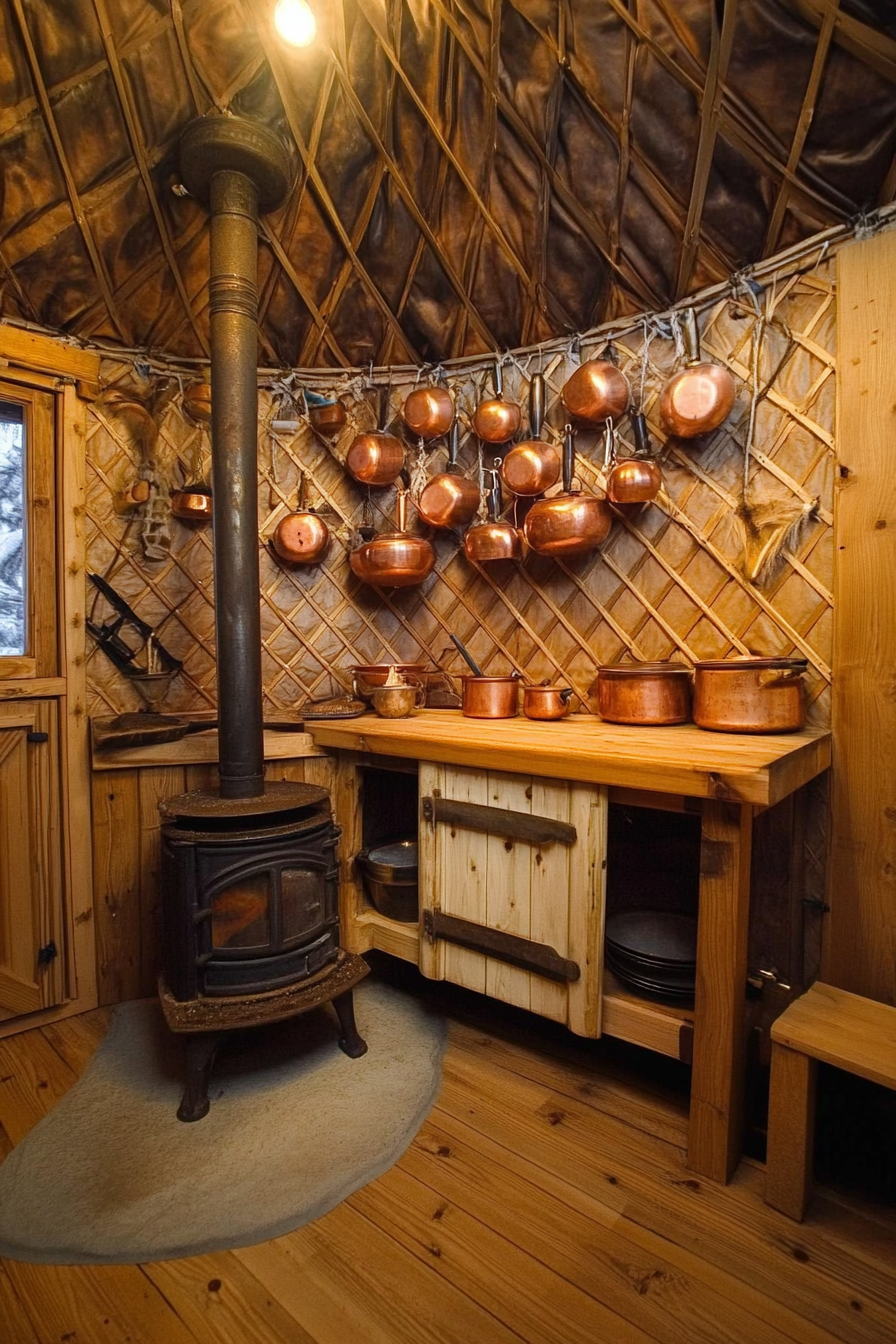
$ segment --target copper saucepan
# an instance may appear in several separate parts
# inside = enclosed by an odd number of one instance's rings
[[[303,471],[300,476],[296,511],[288,514],[279,521],[271,538],[272,547],[282,559],[294,564],[315,564],[323,558],[330,544],[330,533],[326,524],[313,508],[306,505],[305,496],[306,477]]]
[[[495,366],[494,376],[496,397],[479,403],[473,417],[473,430],[482,441],[493,444],[505,443],[518,431],[521,423],[521,411],[517,404],[508,402],[503,399],[503,380],[500,361]]]
[[[567,381],[561,392],[562,403],[574,419],[589,425],[598,424],[610,418],[617,421],[626,411],[629,400],[629,388],[625,376],[610,360],[602,358],[588,361],[580,366]]]
[[[538,553],[563,558],[588,552],[601,544],[609,533],[613,516],[605,500],[573,489],[574,449],[574,432],[571,424],[566,424],[563,457],[563,493],[536,501],[527,515],[524,526],[524,534],[531,548]]]
[[[387,389],[379,388],[379,407],[378,423],[383,427],[378,430],[358,432],[352,441],[345,458],[345,468],[356,481],[369,486],[383,486],[392,484],[396,481],[404,464],[404,446],[397,438],[387,432]]]
[[[408,490],[402,487],[397,494],[397,528],[395,532],[378,534],[349,554],[350,566],[355,575],[364,582],[381,587],[402,587],[420,584],[429,576],[435,564],[435,552],[430,542],[422,537],[408,533],[406,529]]]
[[[683,438],[692,438],[711,432],[720,426],[732,411],[736,394],[735,382],[728,370],[717,364],[701,361],[698,326],[695,310],[686,309],[682,319],[682,330],[687,360],[686,367],[666,384],[660,397],[660,415],[664,426],[670,434]]]
[[[422,489],[416,506],[419,516],[432,526],[443,528],[467,525],[476,514],[480,500],[480,493],[476,484],[464,476],[457,464],[457,457],[460,441],[460,424],[455,416],[449,439],[449,453],[445,471],[431,478]]]
[[[636,445],[635,456],[617,461],[614,448],[612,465],[607,477],[607,499],[614,504],[640,504],[655,499],[662,484],[662,473],[657,463],[649,454],[649,441],[645,417],[640,413],[632,413],[630,418]]]
[[[334,437],[342,430],[347,422],[347,412],[344,404],[337,398],[332,401],[316,403],[308,406],[308,420],[313,429],[323,436],[328,437]]]
[[[470,561],[477,564],[508,559],[521,559],[523,552],[522,535],[519,529],[509,522],[500,518],[501,505],[500,488],[497,472],[491,471],[491,487],[487,495],[487,519],[470,526],[464,535],[463,541],[464,553]]]
[[[454,403],[450,393],[445,388],[438,386],[414,388],[408,395],[404,403],[402,414],[407,425],[414,435],[425,440],[436,438],[448,432],[454,419],[455,413]]]
[[[506,455],[501,466],[501,476],[505,485],[517,495],[529,497],[541,494],[555,485],[560,478],[562,465],[560,453],[556,447],[541,440],[544,409],[544,379],[542,374],[536,372],[530,381],[529,404],[530,438],[515,445]]]
[[[523,712],[526,717],[537,720],[556,720],[564,717],[570,713],[570,701],[574,693],[573,688],[541,684],[543,685],[525,685],[523,689]]]

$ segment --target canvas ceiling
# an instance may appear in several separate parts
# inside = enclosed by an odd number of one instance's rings
[[[195,115],[230,110],[275,124],[296,147],[297,185],[283,209],[262,221],[260,361],[276,368],[421,363],[533,344],[632,312],[657,310],[804,237],[894,199],[896,183],[896,5],[865,0],[417,0],[312,0],[321,30],[313,47],[287,50],[271,36],[268,3],[254,0],[0,0],[0,315],[108,343],[201,360],[208,349],[208,231],[206,214],[178,187],[177,144],[181,128]]]

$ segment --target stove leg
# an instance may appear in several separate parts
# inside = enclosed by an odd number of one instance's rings
[[[183,1122],[193,1122],[202,1119],[209,1111],[208,1089],[211,1071],[215,1056],[223,1037],[221,1032],[190,1034],[187,1039],[187,1072],[185,1089],[176,1117]]]
[[[357,1058],[363,1056],[368,1050],[367,1044],[359,1035],[355,1021],[352,990],[349,990],[331,1000],[338,1017],[341,1031],[338,1043],[343,1052],[351,1058]]]

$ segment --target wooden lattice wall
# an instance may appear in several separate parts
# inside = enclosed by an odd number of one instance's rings
[[[295,433],[268,428],[281,413],[274,391],[260,393],[259,449],[263,675],[267,711],[294,707],[302,698],[336,693],[351,663],[431,657],[450,670],[463,670],[447,636],[456,631],[487,672],[518,666],[532,679],[570,680],[589,709],[588,689],[600,664],[626,658],[693,660],[737,653],[800,654],[809,660],[810,721],[829,724],[832,606],[835,385],[835,298],[830,255],[804,274],[777,279],[763,294],[764,332],[758,347],[758,396],[752,405],[758,317],[752,299],[723,299],[701,313],[704,355],[729,366],[739,385],[737,403],[727,423],[706,444],[663,443],[657,415],[659,389],[678,365],[674,341],[658,333],[649,340],[649,361],[642,375],[645,327],[615,342],[620,363],[643,400],[654,443],[661,447],[665,489],[638,517],[617,521],[603,549],[564,565],[538,555],[476,569],[465,560],[456,532],[436,533],[437,568],[422,587],[381,592],[361,584],[349,570],[348,551],[364,513],[366,493],[340,465],[355,428],[373,427],[374,412],[363,397],[362,379],[329,384],[351,407],[350,425],[333,445],[315,436],[305,422]],[[156,440],[105,393],[91,407],[89,441],[89,568],[106,577],[184,663],[163,707],[169,711],[209,710],[215,702],[214,605],[210,528],[168,519],[165,495],[192,471],[198,450],[208,466],[209,436],[182,413],[182,380],[106,361],[105,384],[142,393],[159,429]],[[327,506],[334,540],[322,565],[285,567],[263,542],[294,504],[301,470],[306,471],[310,502]],[[578,360],[600,353],[604,341],[525,355],[504,365],[505,395],[526,403],[527,374],[543,367],[548,387],[547,434],[560,440],[564,416],[558,393]],[[154,510],[163,533],[161,559],[147,559],[143,543],[144,510],[116,513],[113,501],[139,475],[144,458],[154,464]],[[91,711],[98,715],[140,706],[135,691],[95,646],[90,656]],[[577,439],[579,477],[587,488],[599,489],[603,479],[603,436],[582,432]],[[449,382],[465,415],[490,391],[486,365]],[[759,550],[800,520],[771,570],[747,577]],[[391,488],[369,492],[374,523],[388,528],[396,496]],[[758,534],[744,524],[744,450],[754,411],[747,500]],[[459,460],[471,473],[477,470],[475,441],[467,435]],[[389,398],[396,412],[412,383],[395,376]],[[430,472],[444,465],[443,447],[426,452]]]

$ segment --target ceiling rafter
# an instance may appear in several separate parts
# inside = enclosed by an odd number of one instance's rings
[[[126,344],[131,340],[114,296],[112,283],[84,210],[64,148],[41,71],[21,0],[12,0],[14,11],[47,130],[65,183],[72,211],[93,268],[110,320]]]

